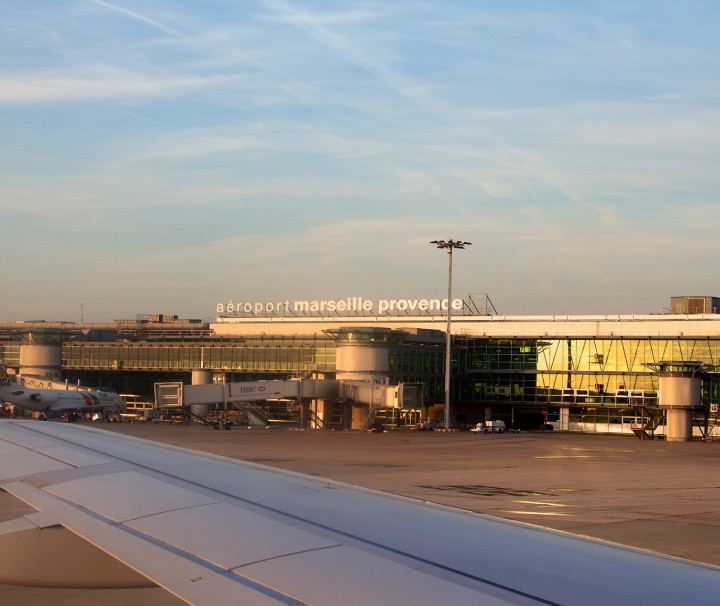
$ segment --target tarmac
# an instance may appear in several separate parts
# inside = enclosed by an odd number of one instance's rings
[[[381,433],[255,429],[216,430],[202,425],[176,425],[107,423],[103,429],[360,486],[640,548],[720,566],[720,443],[641,441],[632,436],[539,432],[512,434],[474,434],[467,432],[419,432],[400,430]],[[136,600],[149,604],[180,604],[179,600],[161,590],[131,590],[125,595],[113,591],[85,593],[72,590],[31,590],[0,585],[0,602],[36,604],[121,604]],[[22,601],[23,592],[34,592],[34,601]]]

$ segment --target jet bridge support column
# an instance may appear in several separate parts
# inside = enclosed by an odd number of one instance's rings
[[[368,417],[370,413],[370,406],[363,403],[355,403],[352,407],[352,429],[364,429],[367,423]]]
[[[699,408],[700,402],[700,377],[675,376],[671,375],[667,376],[661,375],[659,379],[659,406],[667,411],[666,441],[692,441],[692,413],[694,408]]]
[[[315,399],[315,414],[320,423],[316,428],[324,427],[328,429],[331,425],[333,418],[333,411],[334,401],[329,399]]]
[[[702,409],[701,387],[702,383],[701,375],[707,369],[701,362],[663,362],[653,365],[658,371],[659,382],[658,405],[667,412],[666,441],[692,441],[693,419],[693,410]]]
[[[192,371],[191,385],[203,385],[212,383],[212,374],[209,370],[197,369]],[[207,413],[209,408],[209,404],[195,404],[190,407],[191,412],[196,415],[201,416]]]
[[[348,400],[344,400],[342,404],[343,405],[342,424],[342,429],[348,431],[352,429],[353,415],[354,414],[353,409],[352,401]]]
[[[34,375],[43,377],[50,376],[59,379],[61,378],[62,358],[62,346],[59,344],[21,344],[19,350],[19,373],[22,375]]]
[[[192,384],[195,385],[209,384],[212,383],[212,374],[209,370],[197,369],[192,371]]]
[[[309,401],[305,399],[300,399],[298,403],[300,416],[299,419],[299,428],[304,430],[308,428],[310,415],[309,410]]]
[[[349,329],[339,332],[343,334],[344,345],[337,347],[336,378],[340,380],[363,381],[370,383],[386,384],[389,366],[389,343],[405,334],[401,331],[394,331],[382,328],[364,329]],[[366,425],[370,409],[368,405],[354,401],[343,401],[343,430],[363,429]]]
[[[365,381],[379,381],[387,377],[389,367],[388,348],[375,345],[373,346],[346,346],[337,348],[336,378],[341,379]]]

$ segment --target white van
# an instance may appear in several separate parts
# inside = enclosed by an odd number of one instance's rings
[[[502,433],[506,431],[506,427],[505,422],[501,420],[495,421],[487,421],[483,423],[478,423],[475,428],[471,429],[472,432],[479,433]]]

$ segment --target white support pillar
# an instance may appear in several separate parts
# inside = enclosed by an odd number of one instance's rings
[[[689,409],[676,409],[668,409],[667,414],[667,428],[666,441],[692,441],[692,411]]]
[[[559,409],[559,429],[562,431],[569,431],[569,408],[564,407]]]
[[[667,410],[666,441],[692,441],[692,411],[701,407],[701,381],[699,377],[678,372],[672,373],[660,373],[659,380],[659,407]]]
[[[192,370],[191,379],[191,385],[200,385],[211,384],[213,379],[211,371],[200,369]],[[209,405],[207,404],[195,404],[190,407],[191,412],[196,415],[201,416],[207,413]]]
[[[352,408],[352,422],[351,429],[356,430],[363,429],[368,417],[370,410],[369,405],[353,403]]]

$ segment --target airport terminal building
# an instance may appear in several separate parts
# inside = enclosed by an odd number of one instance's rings
[[[454,427],[470,427],[481,421],[500,419],[517,428],[636,434],[640,437],[661,437],[677,423],[696,437],[714,436],[720,393],[720,299],[713,297],[673,297],[668,313],[645,315],[567,316],[504,316],[496,314],[486,296],[470,295],[465,299],[366,300],[358,296],[334,301],[219,302],[215,321],[187,320],[171,315],[140,316],[107,324],[24,322],[0,324],[0,359],[12,373],[58,377],[70,383],[110,387],[122,393],[130,406],[151,407],[156,382],[177,382],[188,384],[300,379],[392,386],[412,385],[422,398],[352,413],[347,397],[314,399],[307,410],[291,399],[277,398],[259,402],[270,421],[313,427],[363,429],[376,420],[393,427],[413,426],[423,418],[443,418],[447,313],[451,313],[451,414]]]

